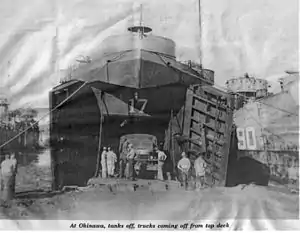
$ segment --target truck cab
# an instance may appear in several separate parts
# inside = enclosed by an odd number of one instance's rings
[[[158,161],[156,153],[154,153],[154,148],[157,144],[157,140],[156,136],[147,134],[125,134],[127,135],[123,135],[120,139],[119,150],[120,154],[126,154],[126,151],[129,144],[132,144],[136,152],[136,156],[135,160],[136,160],[135,170],[137,174],[138,175],[144,172],[145,171],[156,171],[157,169],[157,163]]]

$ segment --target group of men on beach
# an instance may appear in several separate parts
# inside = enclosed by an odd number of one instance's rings
[[[115,169],[115,163],[117,162],[117,158],[116,154],[112,151],[110,147],[103,147],[103,150],[101,156],[102,177],[103,178],[107,178],[107,177],[111,178],[114,177]]]
[[[196,183],[196,188],[199,189],[203,188],[205,184],[205,176],[207,165],[206,161],[204,159],[204,153],[200,153],[197,158],[194,162],[195,179]],[[182,152],[181,156],[182,156],[177,165],[178,170],[179,170],[181,181],[182,187],[183,185],[186,190],[188,187],[188,182],[190,178],[192,169],[190,160],[188,158],[185,152]]]
[[[136,180],[136,175],[135,168],[137,155],[133,146],[131,143],[127,143],[121,151],[120,155],[119,164],[119,171],[118,178],[125,178],[131,180]],[[117,155],[112,151],[110,147],[104,147],[101,156],[102,174],[102,178],[110,178],[115,177],[115,165],[117,161]],[[182,158],[178,161],[177,166],[179,172],[178,176],[182,186],[187,189],[189,180],[191,176],[192,167],[191,162],[186,153],[182,151]],[[204,159],[204,153],[200,153],[197,159],[194,161],[193,166],[195,173],[196,188],[199,189],[203,188],[205,184],[205,175],[207,164]],[[164,167],[167,157],[166,153],[155,145],[153,151],[157,154],[158,163],[157,164],[157,171],[156,180],[164,180]],[[172,180],[171,179],[170,171],[166,171],[168,180]]]
[[[119,171],[118,178],[124,178],[132,180],[136,180],[136,174],[135,167],[138,167],[136,161],[137,155],[132,143],[127,143],[129,144],[124,144],[124,148],[122,150],[120,154],[119,165]],[[115,164],[117,161],[117,155],[109,148],[104,147],[101,156],[102,178],[110,178],[115,177]],[[154,151],[158,156],[158,165],[157,180],[163,180],[163,169],[164,163],[167,158],[166,154],[163,151],[159,150],[157,146],[155,146]]]

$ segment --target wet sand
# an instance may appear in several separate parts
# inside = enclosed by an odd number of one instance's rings
[[[248,186],[242,189],[242,185],[232,188],[217,188],[207,189],[200,191],[185,191],[181,189],[177,189],[165,191],[156,191],[152,192],[145,188],[137,189],[135,192],[131,191],[120,191],[113,193],[105,186],[100,188],[94,187],[89,188],[84,191],[71,192],[47,198],[14,200],[13,205],[9,208],[1,208],[2,217],[7,219],[48,220],[78,220],[82,219],[97,220],[147,220],[151,219],[160,222],[165,219],[174,223],[181,223],[186,220],[190,220],[194,222],[210,223],[229,222],[232,229],[242,229],[244,225],[248,227],[247,229],[279,229],[283,230],[296,229],[300,229],[299,225],[291,225],[291,223],[285,223],[286,220],[297,219],[299,216],[298,195],[281,192],[266,187],[252,186]]]
[[[231,229],[281,230],[300,229],[299,224],[295,224],[289,220],[299,218],[299,194],[291,194],[284,188],[251,186],[240,186],[229,188],[218,188],[206,189],[199,192],[195,191],[185,191],[179,188],[150,190],[146,187],[140,187],[136,191],[125,189],[113,192],[106,186],[102,187],[90,187],[82,191],[74,191],[50,197],[19,198],[13,201],[11,207],[0,207],[0,219],[39,220],[55,220],[56,224],[44,222],[10,222],[12,228],[23,229],[29,229],[33,227],[37,229],[66,229],[66,225],[59,220],[78,220],[83,219],[96,220],[143,220],[147,222],[151,219],[165,224],[167,219],[173,223],[182,223],[189,220],[203,224],[224,223],[228,222]],[[25,166],[19,165],[17,180],[17,191],[19,192],[37,189],[49,190],[51,186],[51,170],[45,154],[40,160],[35,160]]]

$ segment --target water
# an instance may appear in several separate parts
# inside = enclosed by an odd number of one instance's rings
[[[30,191],[40,189],[47,190],[51,189],[51,182],[52,178],[51,171],[51,163],[50,150],[48,149],[38,151],[34,152],[26,152],[16,153],[16,157],[18,162],[18,168],[16,180],[16,192]]]

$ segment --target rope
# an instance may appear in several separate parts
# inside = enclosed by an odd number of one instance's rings
[[[176,164],[175,157],[175,151],[173,137],[173,123],[171,119],[170,123],[170,136],[169,134],[170,138],[171,149],[173,164],[173,174],[176,174],[176,166],[175,162]],[[173,110],[171,110],[171,118],[172,120],[174,116]]]
[[[100,120],[100,126],[99,133],[98,150],[97,161],[96,168],[95,172],[94,177],[98,177],[100,169],[100,165],[101,155],[101,147],[102,137],[103,121],[103,112],[101,112],[101,107],[100,110],[100,115],[101,113]]]
[[[202,59],[203,61],[202,56],[202,26],[201,11],[201,0],[198,0],[198,12],[199,10],[198,14],[199,13],[198,17],[199,23],[198,21],[199,26],[198,24],[199,28],[199,35],[200,39],[199,46],[199,55],[200,65],[202,65]]]
[[[34,123],[29,127],[25,129],[19,133],[18,134],[7,141],[0,146],[0,150],[2,148],[11,142],[16,139],[21,135],[26,132],[30,129],[35,125],[37,124],[43,119],[51,113],[61,106],[71,98],[84,87],[87,83],[88,82],[84,82],[80,87],[64,100],[59,104],[44,115],[40,118]]]

